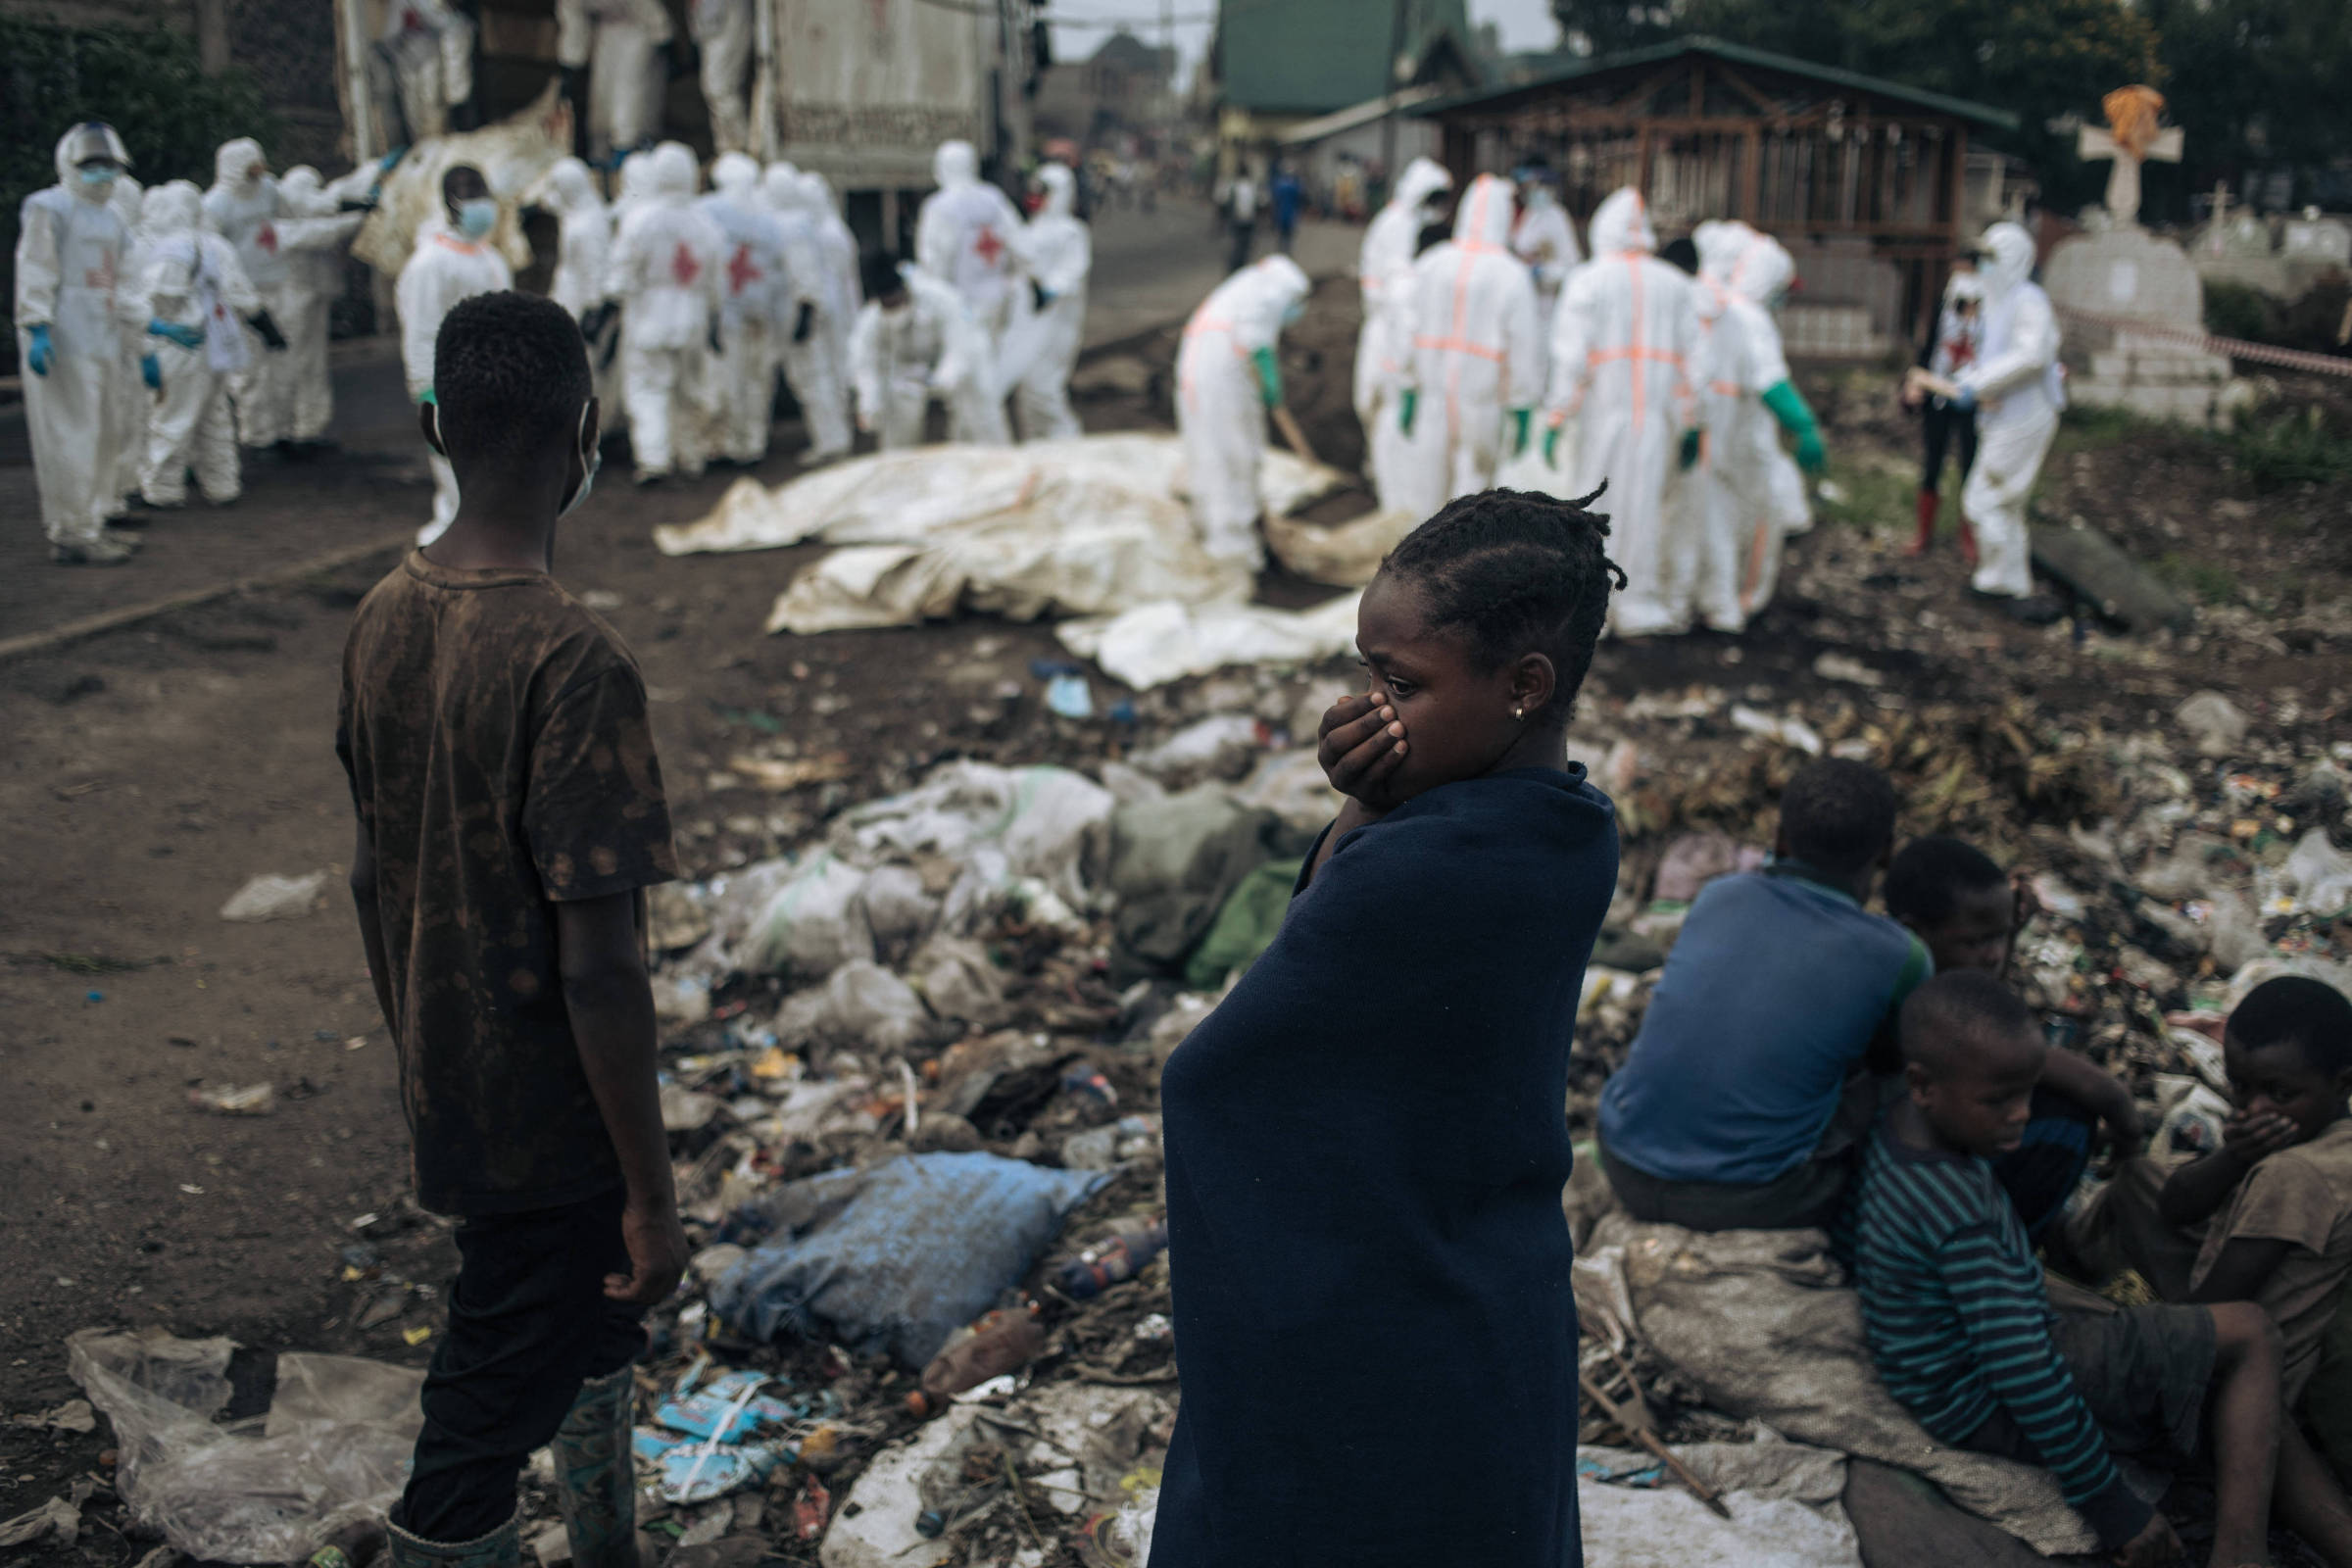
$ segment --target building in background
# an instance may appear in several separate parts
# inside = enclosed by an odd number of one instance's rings
[[[1065,138],[1088,148],[1103,145],[1122,135],[1160,136],[1179,117],[1180,106],[1174,91],[1180,57],[1175,47],[1151,45],[1123,28],[1113,33],[1086,61],[1057,61],[1043,72],[1032,111],[1038,139]]]

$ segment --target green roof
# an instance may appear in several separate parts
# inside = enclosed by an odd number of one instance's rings
[[[1389,5],[1368,5],[1365,0],[1221,0],[1216,40],[1216,73],[1223,102],[1259,114],[1321,116],[1390,92],[1389,65],[1394,17]],[[1403,56],[1420,62],[1441,43],[1449,42],[1468,70],[1477,71],[1465,0],[1407,0]]]
[[[1972,121],[1991,128],[2015,131],[2022,122],[2016,114],[1990,106],[1857,73],[1702,35],[1694,35],[1652,46],[1584,59],[1534,80],[1494,89],[1455,94],[1406,111],[1413,118],[1443,118],[1467,110],[1498,110],[1544,96],[1552,89],[1606,73],[1664,63],[1688,54],[1701,54],[1726,61],[1832,84]]]

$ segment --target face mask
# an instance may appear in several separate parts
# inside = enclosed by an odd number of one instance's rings
[[[95,191],[110,191],[119,177],[119,171],[108,165],[94,165],[80,168],[77,172],[80,183],[86,188]]]
[[[477,198],[460,202],[458,210],[459,226],[462,232],[470,239],[478,239],[489,233],[495,224],[498,211],[497,202],[487,198]]]
[[[1282,316],[1282,324],[1287,327],[1298,321],[1303,317],[1303,302],[1294,302],[1286,307]]]
[[[567,515],[588,498],[601,466],[601,447],[591,447],[586,455],[582,481],[571,497],[560,507],[558,520]],[[579,435],[585,438],[588,422],[588,410],[584,405],[579,427]]]

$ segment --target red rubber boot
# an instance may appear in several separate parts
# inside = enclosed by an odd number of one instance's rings
[[[1979,564],[1979,551],[1964,511],[1957,519],[1958,546],[1965,564],[1973,570]]]
[[[1938,494],[1936,490],[1922,487],[1917,493],[1916,509],[1917,516],[1917,534],[1914,544],[1905,551],[1906,557],[1919,558],[1928,554],[1933,544],[1938,508]]]

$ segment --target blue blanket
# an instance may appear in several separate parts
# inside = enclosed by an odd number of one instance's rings
[[[1572,1162],[1563,1102],[1582,974],[1615,886],[1617,843],[1612,806],[1575,770],[1519,770],[1434,789],[1346,839],[1294,904],[1275,943],[1170,1060],[1162,1078],[1175,1321],[1183,1398],[1155,1525],[1151,1568],[1294,1568],[1299,1564],[1556,1568],[1580,1562],[1574,1468],[1578,1398],[1571,1243],[1559,1201]]]

